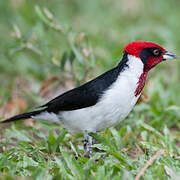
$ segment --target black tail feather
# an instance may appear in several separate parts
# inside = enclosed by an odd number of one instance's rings
[[[42,110],[36,110],[38,111],[34,111],[30,112],[17,115],[12,117],[0,122],[0,123],[4,123],[20,120],[30,118],[33,116],[40,114],[40,113],[44,111]]]

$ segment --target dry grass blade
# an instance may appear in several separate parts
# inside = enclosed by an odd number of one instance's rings
[[[154,161],[160,156],[164,154],[164,151],[163,150],[159,150],[146,164],[140,171],[135,178],[135,180],[139,180],[143,175],[148,167],[153,164]]]

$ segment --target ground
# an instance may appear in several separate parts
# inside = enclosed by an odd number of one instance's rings
[[[42,0],[9,0],[0,2],[0,83],[0,120],[20,112],[31,110],[51,98],[100,74],[116,65],[121,57],[123,48],[128,43],[135,40],[152,41],[161,45],[172,52],[180,56],[180,36],[178,35],[180,27],[180,4],[178,0],[167,1],[161,0],[157,1],[129,0],[99,1],[93,0],[89,1],[57,0],[52,1]],[[142,102],[138,104],[128,118],[117,126],[106,130],[99,134],[92,134],[96,141],[92,158],[88,159],[84,155],[83,146],[81,134],[74,135],[69,133],[59,125],[29,120],[21,122],[0,125],[0,179],[129,179],[177,179],[180,175],[180,90],[179,78],[180,74],[180,59],[160,63],[150,74],[144,90],[145,94]]]

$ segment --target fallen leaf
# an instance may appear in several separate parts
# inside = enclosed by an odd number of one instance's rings
[[[38,94],[42,97],[45,97],[49,90],[50,89],[48,89],[50,85],[54,83],[54,82],[58,80],[58,78],[54,76],[51,77],[44,82],[41,87]]]
[[[148,95],[143,92],[142,93],[140,97],[137,102],[137,104],[140,104],[142,102],[148,102],[150,98],[149,97]]]

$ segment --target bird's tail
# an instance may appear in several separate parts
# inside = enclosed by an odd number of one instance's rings
[[[38,111],[34,111],[21,114],[17,115],[2,121],[0,123],[5,123],[19,120],[31,118],[31,117],[39,114],[44,111],[42,110],[36,110]]]

